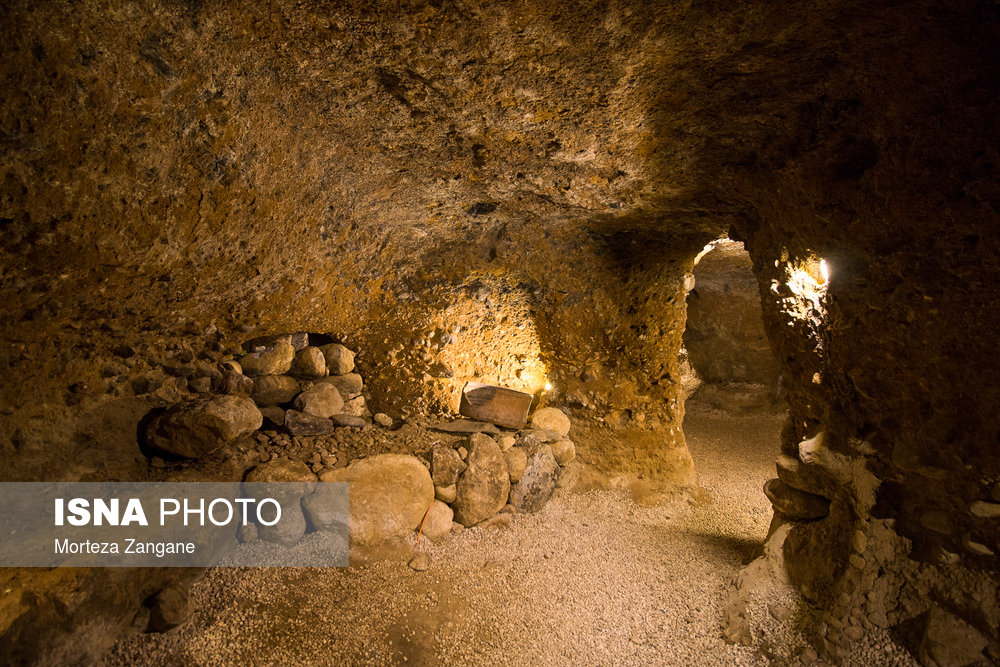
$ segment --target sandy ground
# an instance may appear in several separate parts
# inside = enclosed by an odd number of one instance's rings
[[[772,514],[760,486],[772,475],[781,417],[772,415],[733,416],[692,410],[684,426],[704,493],[647,507],[641,493],[560,490],[540,514],[515,516],[509,528],[498,530],[470,529],[442,544],[403,544],[374,553],[352,555],[352,567],[344,569],[214,569],[193,590],[197,611],[191,622],[164,635],[144,635],[117,644],[108,664],[198,665],[299,664],[649,665],[730,665],[791,664],[805,647],[800,637],[773,618],[757,619],[768,628],[763,649],[726,644],[721,637],[721,618],[739,569],[757,554]],[[912,664],[907,655],[897,655],[881,636],[859,642],[850,662],[857,664]],[[406,566],[415,549],[428,551],[432,560],[429,570],[417,573]]]

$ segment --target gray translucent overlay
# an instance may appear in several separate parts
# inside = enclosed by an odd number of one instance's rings
[[[0,567],[346,567],[349,558],[348,483],[284,482],[232,483],[196,482],[127,483],[19,483],[0,483]]]

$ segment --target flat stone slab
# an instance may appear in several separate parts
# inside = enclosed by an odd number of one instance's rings
[[[429,426],[430,429],[445,432],[461,434],[465,434],[484,433],[492,435],[500,435],[500,429],[492,423],[463,419],[450,422],[444,422]]]
[[[528,411],[533,399],[531,394],[500,387],[474,382],[468,382],[463,389],[459,411],[461,415],[477,420],[484,421],[510,428],[519,429],[526,424]]]

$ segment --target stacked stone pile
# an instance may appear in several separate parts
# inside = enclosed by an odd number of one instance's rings
[[[247,448],[244,479],[249,482],[295,481],[320,483],[315,492],[283,500],[283,513],[296,518],[281,529],[241,530],[240,538],[291,544],[309,530],[333,529],[313,495],[322,492],[322,482],[350,482],[350,534],[353,543],[372,544],[409,535],[415,530],[433,541],[477,524],[500,527],[509,523],[512,512],[537,512],[547,503],[555,489],[562,468],[575,458],[575,444],[569,439],[570,419],[557,408],[536,409],[527,428],[506,431],[491,423],[462,420],[437,425],[434,432],[412,424],[399,424],[385,414],[372,415],[366,404],[363,377],[355,370],[355,352],[323,336],[297,333],[258,338],[245,344],[245,354],[225,361],[199,379],[200,396],[172,404],[145,424],[145,444],[162,460],[198,461],[220,450]]]
[[[506,431],[491,436],[481,432],[472,433],[451,444],[435,443],[426,458],[412,454],[387,453],[356,459],[345,465],[338,462],[313,462],[312,468],[301,462],[281,457],[259,464],[246,476],[247,481],[278,481],[321,482],[311,493],[292,500],[282,511],[297,518],[287,531],[246,531],[240,538],[290,543],[304,534],[307,525],[319,530],[339,528],[322,514],[326,504],[312,501],[323,492],[323,482],[348,482],[350,486],[349,523],[351,543],[370,546],[387,540],[404,538],[416,531],[434,542],[472,526],[501,527],[509,523],[511,513],[536,513],[548,502],[556,487],[562,467],[575,458],[575,444],[567,437],[571,423],[561,411],[545,408],[536,412],[530,427],[516,432]]]
[[[338,343],[310,345],[310,333],[293,333],[251,340],[248,353],[237,359],[226,360],[189,382],[189,387],[203,396],[172,405],[151,421],[146,430],[146,444],[159,453],[172,458],[198,459],[261,427],[294,436],[323,436],[332,434],[338,427],[366,428],[372,424],[372,415],[366,404],[363,379],[354,369],[355,352]]]

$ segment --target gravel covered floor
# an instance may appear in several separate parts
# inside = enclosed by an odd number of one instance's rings
[[[726,644],[721,637],[721,616],[740,567],[753,557],[765,536],[772,511],[760,487],[772,475],[781,417],[772,415],[734,416],[691,410],[684,426],[704,492],[693,499],[648,506],[640,489],[617,491],[559,492],[540,514],[515,516],[509,528],[498,530],[471,529],[439,545],[419,544],[433,559],[429,570],[417,573],[407,566],[415,545],[406,544],[355,557],[349,569],[214,569],[194,588],[196,611],[193,621],[165,635],[145,635],[116,644],[108,664],[477,664],[500,665],[717,665],[790,664],[803,648],[799,635],[772,618],[757,619],[767,628],[765,650]],[[896,654],[882,636],[860,641],[850,662],[857,664],[912,664],[906,654]]]

